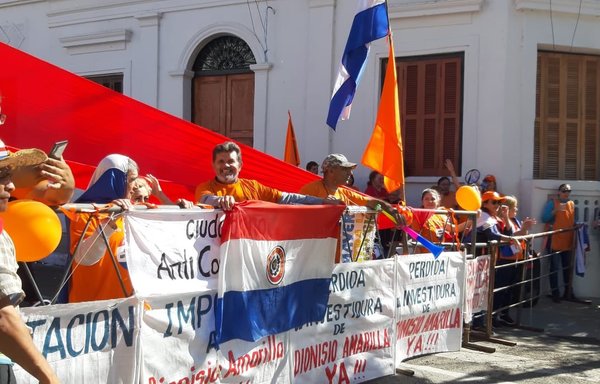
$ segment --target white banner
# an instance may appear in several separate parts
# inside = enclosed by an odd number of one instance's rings
[[[149,384],[170,383],[211,383],[218,382],[220,373],[214,335],[214,308],[216,297],[216,290],[207,290],[200,293],[191,293],[149,298],[146,302],[142,325],[141,340],[142,347],[141,372],[141,382]]]
[[[356,383],[387,375],[394,374],[393,357],[393,340],[394,298],[393,293],[394,259],[359,263],[336,264],[332,277],[328,310],[323,321],[306,325],[295,331],[290,331],[293,359],[292,381],[302,383]]]
[[[476,257],[475,259],[468,259],[466,263],[466,276],[465,293],[466,297],[464,311],[464,321],[468,323],[472,322],[472,315],[476,313],[487,309],[488,304],[489,282],[490,254]]]
[[[217,346],[215,342],[215,333],[214,314],[217,290],[207,290],[199,293],[148,298],[143,318],[141,338],[142,347],[142,357],[141,382],[150,384],[169,383],[232,383],[251,382],[256,384],[263,383],[287,383],[289,378],[287,334],[267,337],[254,344],[236,340]]]
[[[57,374],[63,384],[93,384],[120,383],[135,384],[139,382],[138,376],[140,313],[140,305],[136,298],[47,306],[21,309],[28,326],[32,328],[34,343],[43,354]],[[38,383],[35,379],[15,364],[15,373],[18,383]]]
[[[405,359],[423,354],[458,350],[461,345],[465,275],[465,258],[458,252],[443,253],[437,260],[430,254],[399,256],[393,259],[337,264],[332,275],[327,311],[323,320],[283,333],[262,338],[255,343],[235,339],[217,346],[215,342],[215,308],[222,214],[211,210],[133,211],[126,216],[127,262],[137,296],[127,299],[23,309],[37,347],[41,350],[64,383],[133,383],[156,384],[179,383],[308,383],[335,382],[358,383],[394,373],[395,366]],[[482,257],[469,266],[469,283],[480,296],[485,296],[489,258]],[[36,382],[18,366],[16,372],[19,382]],[[481,300],[470,300],[475,309]]]
[[[397,302],[396,343],[396,358],[398,363],[408,358],[425,354],[459,350],[461,345],[462,331],[462,318],[463,288],[465,275],[464,258],[459,252],[444,252],[436,260],[432,254],[422,254],[396,257],[398,265],[398,280],[396,298]]]
[[[191,292],[216,288],[219,263],[220,236],[224,215],[221,210],[184,210],[170,211],[162,210],[133,211],[125,213],[125,247],[128,269],[136,295],[143,297]]]
[[[372,260],[375,252],[375,239],[377,228],[377,214],[364,207],[348,206],[342,216],[341,237],[341,262],[361,261]],[[382,252],[378,249],[377,252]]]

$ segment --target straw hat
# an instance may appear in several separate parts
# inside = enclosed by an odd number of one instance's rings
[[[2,140],[0,140],[0,168],[4,168],[8,167],[13,168],[37,165],[45,161],[47,158],[46,154],[42,151],[38,149],[26,149],[15,152],[9,151]]]

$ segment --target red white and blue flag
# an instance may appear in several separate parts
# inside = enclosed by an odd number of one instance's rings
[[[349,118],[352,102],[367,60],[371,42],[387,35],[389,31],[389,20],[385,0],[358,0],[358,7],[350,30],[349,35],[342,57],[328,112],[327,123],[335,131],[338,120],[345,120]]]
[[[222,230],[221,263],[218,282],[218,296],[216,308],[216,320],[217,342],[221,343],[234,339],[254,341],[266,336],[283,332],[310,322],[320,321],[324,318],[329,298],[329,288],[339,234],[339,221],[345,206],[321,206],[283,205],[254,201],[235,204],[232,211],[228,212]]]

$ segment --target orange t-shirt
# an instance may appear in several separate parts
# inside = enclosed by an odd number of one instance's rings
[[[570,228],[575,225],[575,217],[574,202],[570,200],[566,204],[565,210],[556,212],[553,227],[553,230]],[[551,244],[553,251],[564,251],[573,249],[574,233],[573,231],[567,231],[552,235]],[[555,206],[561,203],[556,200],[554,202]]]
[[[214,179],[201,184],[196,187],[195,194],[195,201],[199,201],[202,196],[210,194],[218,196],[224,196],[229,195],[233,196],[236,202],[240,202],[248,200],[258,200],[276,203],[281,199],[282,192],[276,189],[265,186],[257,181],[249,179],[240,179],[236,182],[231,184],[223,184]]]
[[[348,205],[366,206],[370,199],[369,197],[361,195],[352,190],[338,186],[333,196]],[[327,190],[323,181],[321,180],[316,180],[305,185],[300,189],[299,193],[316,197],[325,198],[330,194]]]
[[[122,289],[110,255],[107,250],[103,256],[96,264],[89,266],[73,264],[71,282],[69,292],[69,303],[102,300],[126,297]],[[117,250],[123,244],[124,236],[122,218],[115,221],[118,229],[108,238],[110,247],[112,251],[126,290],[130,294],[134,293],[128,271],[117,259]],[[71,221],[70,228],[71,253],[72,255],[91,214],[78,214],[76,221]],[[87,228],[84,236],[86,237],[94,234],[99,224],[98,220],[94,219]],[[98,241],[104,241],[102,238]]]

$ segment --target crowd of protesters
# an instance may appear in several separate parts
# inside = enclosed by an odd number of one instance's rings
[[[455,197],[460,184],[451,160],[445,163],[450,175],[441,177],[435,186],[424,190],[421,197],[421,211],[416,210],[408,217],[405,211],[396,209],[395,204],[402,203],[401,191],[387,191],[384,186],[384,176],[375,171],[371,172],[366,190],[361,194],[354,185],[353,171],[357,165],[341,154],[330,154],[321,162],[322,178],[304,185],[297,194],[278,190],[254,180],[238,177],[243,165],[241,149],[231,141],[215,146],[212,156],[212,166],[216,177],[199,184],[196,188],[194,202],[183,199],[173,200],[163,193],[158,179],[154,175],[141,176],[139,167],[133,159],[117,154],[106,156],[98,165],[87,188],[75,203],[111,204],[126,211],[136,204],[147,204],[152,194],[163,204],[177,205],[181,208],[207,207],[231,210],[236,203],[248,200],[260,200],[283,204],[340,204],[366,206],[374,210],[382,210],[400,226],[409,225],[431,242],[453,241],[458,235],[472,232],[469,221],[455,222],[448,220],[448,216],[433,212],[439,209],[461,209]],[[72,218],[70,229],[70,251],[74,261],[68,295],[70,303],[126,297],[134,294],[125,260],[119,252],[123,244],[123,216],[82,213]],[[13,192],[13,198],[37,200],[51,206],[58,206],[71,200],[75,188],[73,174],[63,159],[48,159],[45,154],[36,157],[33,149],[27,162],[23,153],[0,152],[0,204],[0,210],[6,209],[6,203]],[[23,293],[17,271],[12,243],[5,231],[1,234],[7,239],[1,249],[0,256],[8,260],[0,268],[4,277],[0,281],[0,339],[14,344],[0,343],[0,375],[11,376],[10,357],[42,381],[51,383],[55,378],[44,359],[23,337],[24,327],[10,310],[22,301]],[[479,186],[482,204],[477,217],[476,230],[478,239],[507,241],[508,245],[503,247],[496,263],[501,265],[525,258],[521,244],[513,237],[527,233],[537,221],[528,217],[521,220],[517,217],[518,203],[516,197],[500,195],[496,178],[488,174]],[[551,237],[547,247],[557,254],[551,261],[551,286],[553,299],[559,303],[558,268],[562,264],[563,280],[568,287],[572,273],[570,259],[574,232],[564,232]],[[570,198],[571,185],[561,184],[556,198],[549,200],[544,209],[542,221],[557,230],[572,227],[574,223],[574,205]],[[498,284],[510,284],[515,281],[517,269],[506,269],[495,277]],[[499,293],[494,302],[499,308],[510,301],[510,293]],[[318,174],[318,164],[310,161],[305,169]],[[500,313],[499,320],[512,324],[508,311]],[[22,164],[12,160],[3,165],[3,153],[10,159],[21,158]],[[389,232],[382,234],[382,240],[391,242],[394,236]],[[573,297],[572,291],[565,289],[562,298]],[[4,322],[16,330],[5,333]],[[426,252],[425,248],[419,247],[417,252]]]

